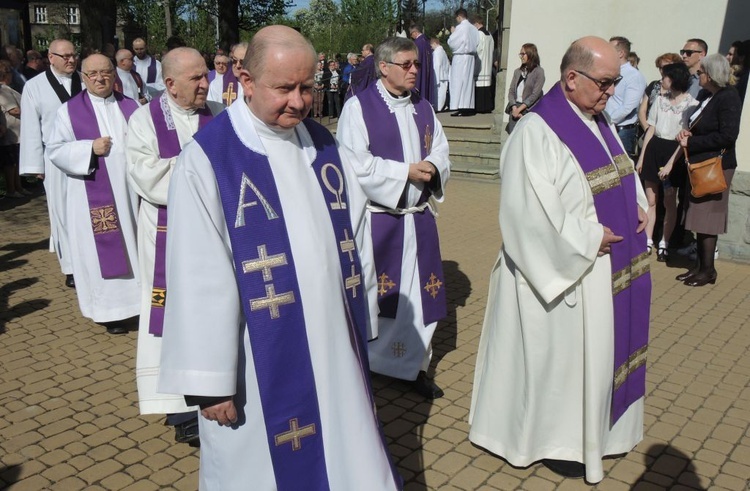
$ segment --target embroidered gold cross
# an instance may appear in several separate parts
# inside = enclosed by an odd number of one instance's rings
[[[229,84],[228,82],[227,90],[222,94],[222,98],[226,101],[226,105],[229,106],[232,104],[237,97],[237,93],[233,91],[234,83],[235,82],[230,82]]]
[[[361,283],[361,279],[360,274],[355,274],[355,266],[351,264],[351,276],[345,279],[345,285],[346,289],[352,289],[352,297],[356,299],[357,293],[356,289]]]
[[[91,222],[92,224],[94,234],[104,233],[118,229],[117,217],[114,210],[114,206],[104,206],[102,207],[90,209]]]
[[[383,272],[378,278],[378,293],[381,297],[390,290],[396,286],[396,284],[390,280],[390,278]]]
[[[431,273],[429,280],[425,285],[424,289],[435,299],[443,283],[436,277],[434,273]]]
[[[301,439],[305,437],[315,435],[316,433],[315,424],[311,424],[300,428],[299,423],[297,418],[292,418],[289,422],[290,428],[289,432],[285,432],[275,435],[275,445],[278,446],[291,442],[293,451],[301,450]]]
[[[350,262],[354,261],[353,253],[355,249],[355,245],[353,240],[349,236],[348,229],[345,229],[345,240],[339,242],[341,251],[343,253],[348,253],[349,255]]]
[[[392,345],[392,351],[394,356],[398,358],[403,357],[407,351],[406,347],[403,343],[399,342],[394,342]]]
[[[242,262],[243,270],[244,273],[249,273],[258,271],[262,271],[264,282],[272,281],[273,277],[272,276],[271,268],[286,265],[287,261],[285,253],[278,254],[267,256],[266,245],[262,244],[257,247],[259,258],[252,260],[247,260]]]
[[[291,304],[295,302],[294,293],[290,291],[277,295],[275,291],[274,285],[265,285],[265,288],[267,296],[263,298],[250,299],[251,312],[262,309],[269,309],[271,319],[276,319],[280,317],[279,308],[280,305]]]

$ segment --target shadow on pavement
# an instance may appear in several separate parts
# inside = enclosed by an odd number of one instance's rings
[[[651,463],[646,462],[646,471],[634,482],[633,489],[640,489],[643,482],[643,489],[654,489],[650,486],[658,486],[664,489],[671,489],[676,486],[699,490],[708,489],[700,483],[702,482],[696,473],[696,469],[689,456],[674,447],[664,444],[654,444],[647,451],[648,456],[652,458]],[[669,478],[673,481],[668,483]]]
[[[6,489],[6,484],[8,489],[10,489],[10,485],[18,482],[18,478],[21,473],[22,468],[21,465],[13,465],[8,467],[0,466],[0,484],[4,484],[0,488],[1,489]]]
[[[442,261],[447,293],[447,317],[442,320],[437,328],[433,337],[433,358],[430,367],[436,367],[445,355],[456,349],[457,331],[457,307],[462,307],[466,305],[466,301],[472,291],[471,282],[466,274],[461,271],[457,262],[453,261]],[[439,380],[435,381],[440,385]]]
[[[50,300],[44,299],[38,299],[21,302],[9,308],[9,298],[13,292],[24,289],[38,282],[39,278],[24,278],[6,284],[0,287],[0,335],[6,331],[5,326],[7,322],[13,319],[19,318],[34,312],[45,308],[50,304]]]
[[[45,238],[37,242],[29,243],[12,243],[0,247],[0,251],[7,251],[0,255],[0,272],[7,271],[26,264],[28,261],[24,259],[22,260],[17,259],[37,250],[43,250],[47,249],[49,242],[49,238]]]

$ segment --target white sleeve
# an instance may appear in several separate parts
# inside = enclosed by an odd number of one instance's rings
[[[50,141],[45,150],[50,161],[63,172],[72,176],[82,176],[89,175],[92,171],[91,165],[93,140],[76,140],[72,126],[66,104],[61,105],[57,112],[54,127]]]

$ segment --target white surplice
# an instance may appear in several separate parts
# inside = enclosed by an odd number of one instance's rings
[[[409,97],[394,98],[384,87],[382,81],[377,81],[377,88],[392,113],[396,115],[403,149],[404,163],[373,156],[369,150],[369,135],[362,114],[362,106],[356,96],[346,102],[338,125],[337,138],[340,144],[354,153],[354,157],[350,159],[360,184],[370,200],[392,208],[396,207],[403,192],[407,188],[405,208],[416,206],[425,185],[408,182],[408,164],[422,161],[420,150],[423,144],[413,117],[414,107]],[[431,340],[437,321],[425,326],[422,313],[421,290],[417,259],[417,241],[413,214],[404,215],[404,244],[402,258],[400,297],[396,318],[373,317],[371,322],[378,327],[378,338],[368,343],[371,371],[406,380],[416,380],[419,370],[427,370],[431,357]],[[435,165],[440,175],[441,187],[432,195],[435,201],[442,202],[445,186],[450,176],[450,166],[448,142],[439,120],[435,118],[431,150],[425,159]],[[375,268],[371,254],[362,254],[363,269],[372,270],[373,278]],[[367,285],[369,299],[377,298],[377,283]],[[366,231],[370,234],[370,211],[367,215]],[[394,343],[400,343],[403,349],[393,350]]]
[[[474,109],[475,103],[475,69],[477,49],[479,40],[479,31],[468,20],[464,19],[456,27],[454,31],[449,37],[447,42],[453,54],[450,76],[450,110],[465,109]]]
[[[50,140],[58,109],[62,104],[49,82],[44,72],[26,82],[21,101],[21,132],[19,174],[24,175],[45,174],[44,183],[51,229],[50,252],[56,252],[63,274],[73,274],[73,270],[67,230],[64,220],[66,214],[65,210],[67,179],[66,175],[50,162],[45,155],[45,146]],[[68,75],[59,75],[51,68],[52,72],[68,93],[71,93],[72,78]]]
[[[216,77],[210,84],[207,98],[209,101],[213,101],[224,104],[223,74],[217,74]],[[232,101],[232,103],[239,101],[243,101],[244,97],[244,91],[242,85],[238,80],[234,85],[233,90],[237,96]]]
[[[183,397],[170,394],[160,394],[157,390],[157,380],[160,364],[161,338],[148,333],[149,327],[155,260],[156,234],[159,205],[166,205],[170,177],[177,157],[166,159],[159,158],[159,147],[148,104],[136,110],[130,119],[127,147],[128,177],[130,188],[142,198],[138,215],[138,252],[141,282],[141,304],[136,364],[136,372],[140,414],[165,414],[185,412],[194,409],[187,406]],[[183,109],[167,96],[181,148],[191,140],[199,125],[199,116],[196,112]],[[217,114],[223,110],[223,105],[210,102],[209,106],[213,114]]]
[[[112,95],[104,99],[89,93],[101,136],[111,136],[112,146],[105,160],[117,211],[119,223],[131,271],[129,275],[117,278],[107,279],[102,278],[91,222],[91,218],[84,177],[91,173],[92,140],[76,140],[66,102],[58,110],[51,139],[46,149],[47,156],[53,164],[68,176],[65,219],[70,243],[73,272],[76,282],[76,291],[82,315],[99,323],[126,319],[138,315],[140,306],[140,289],[136,243],[137,196],[127,187],[125,148],[127,136],[127,123],[116,101]]]
[[[169,193],[169,230],[167,242],[168,293],[159,388],[164,392],[205,396],[235,396],[241,423],[228,427],[200,417],[201,455],[200,490],[244,491],[250,488],[261,491],[276,489],[253,358],[236,279],[231,245],[214,172],[201,147],[193,141],[184,150],[175,166]],[[330,490],[387,491],[395,486],[356,355],[351,344],[344,303],[344,291],[337,245],[330,223],[327,203],[311,165],[316,153],[311,137],[302,123],[290,131],[272,131],[251,114],[246,104],[234,104],[227,110],[238,137],[249,149],[267,154],[277,188],[296,269],[318,399]],[[355,179],[345,171],[352,223],[355,230],[363,225],[365,198]],[[250,227],[263,227],[265,214],[250,214],[249,207],[245,215]]]
[[[135,79],[130,71],[126,71],[116,66],[117,73],[122,83],[122,94],[138,102],[140,98],[139,92],[139,88]]]
[[[443,47],[440,45],[433,49],[433,69],[435,76],[437,95],[437,104],[436,111],[442,111],[445,105],[447,96],[451,65]]]
[[[590,185],[570,151],[538,115],[531,113],[520,120],[501,155],[501,183],[500,227],[504,238],[499,258],[492,271],[485,320],[478,351],[470,417],[470,440],[509,461],[513,466],[527,466],[544,458],[583,462],[586,466],[586,480],[595,484],[603,478],[602,456],[629,452],[643,437],[643,398],[636,401],[610,429],[610,414],[614,358],[614,327],[610,256],[597,256],[604,230],[598,221]],[[594,121],[575,109],[587,126],[607,149]],[[637,196],[632,196],[632,205],[646,209],[645,195],[637,183]]]
[[[148,82],[148,68],[151,62],[152,57],[150,55],[146,55],[146,57],[142,60],[136,56],[133,58],[134,67],[139,75],[140,75],[145,85],[149,95],[153,98],[157,97],[165,90],[165,86],[163,82],[161,62],[155,59],[156,67],[156,74],[154,82]]]

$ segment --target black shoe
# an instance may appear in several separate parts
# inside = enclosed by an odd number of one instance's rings
[[[455,117],[459,116],[463,116],[462,111],[458,110],[458,111],[451,113],[450,116]]]
[[[699,273],[690,277],[683,282],[687,286],[695,287],[699,287],[703,286],[707,284],[715,284],[717,278],[717,274],[715,271],[713,274],[709,274]]]
[[[118,335],[127,333],[128,331],[127,327],[123,325],[118,323],[119,324],[115,324],[106,326],[106,329],[109,334]]]
[[[657,257],[657,261],[660,262],[667,262],[669,255],[668,250],[665,248],[660,248],[662,247],[658,248]]]
[[[74,277],[72,274],[68,274],[67,276],[66,274],[65,286],[72,288],[75,288],[75,284]]]
[[[179,443],[187,443],[194,447],[193,442],[199,441],[199,426],[198,419],[197,418],[175,425],[175,441]]]
[[[412,384],[412,386],[417,393],[430,400],[443,397],[444,393],[442,389],[434,383],[434,381],[428,378],[425,371],[420,371],[418,377]]]
[[[555,473],[564,477],[571,478],[583,478],[585,475],[585,465],[581,463],[573,461],[549,459],[543,459],[542,464]]]
[[[685,281],[689,279],[693,276],[697,274],[697,271],[691,270],[676,276],[674,280],[681,281]]]

